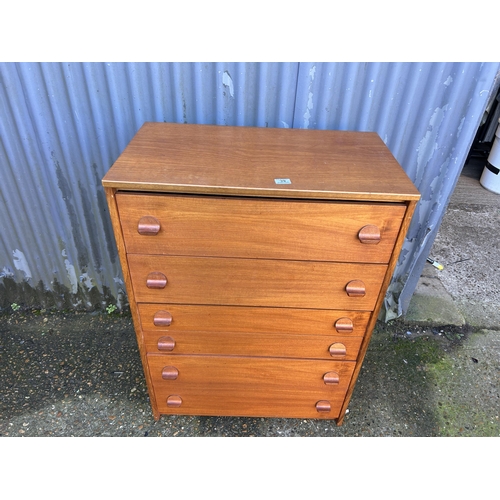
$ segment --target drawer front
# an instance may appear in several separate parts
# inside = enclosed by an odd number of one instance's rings
[[[346,362],[234,357],[212,356],[188,356],[148,355],[148,362],[159,412],[169,414],[233,416],[254,416],[300,418],[321,418],[332,419],[338,417],[355,366],[354,362]]]
[[[189,355],[194,354],[278,357],[341,360],[356,361],[363,337],[343,336],[274,334],[270,333],[212,333],[191,331],[193,332],[169,332],[165,334],[160,333],[144,332],[144,343],[148,353],[168,353],[174,355]]]
[[[129,254],[128,259],[130,272],[137,302],[260,306],[327,309],[343,309],[369,311],[374,308],[386,270],[386,265],[370,264],[349,264],[312,262],[190,257],[172,257]],[[349,287],[358,292],[350,296],[345,289]]]
[[[190,196],[118,193],[116,197],[119,209],[123,233],[127,252],[166,255],[213,256],[251,258],[382,263],[388,263],[406,208],[404,204],[392,204],[298,201]]]
[[[154,335],[158,333],[200,331],[211,333],[273,333],[296,334],[339,335],[360,337],[364,335],[371,313],[361,311],[276,308],[269,307],[263,308],[231,306],[202,306],[165,303],[166,304],[138,304],[141,326],[144,331]]]

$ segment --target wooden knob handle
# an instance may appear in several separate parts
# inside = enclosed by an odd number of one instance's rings
[[[157,344],[158,350],[163,351],[172,351],[175,347],[175,341],[172,337],[168,336],[164,336],[159,338]]]
[[[151,216],[142,216],[139,221],[137,229],[140,235],[157,235],[160,230],[160,223],[155,217]]]
[[[332,372],[328,372],[323,376],[323,380],[326,385],[335,385],[339,384],[340,380],[339,375],[337,372],[331,371]]]
[[[161,310],[162,311],[157,311],[154,315],[153,322],[155,326],[160,327],[167,327],[171,325],[173,319],[171,314],[167,311]]]
[[[334,325],[338,333],[351,333],[353,330],[353,323],[351,319],[346,317],[337,320]]]
[[[346,348],[344,344],[340,343],[335,343],[329,346],[329,352],[332,357],[345,357],[346,355]]]
[[[358,237],[361,243],[366,244],[378,244],[381,239],[380,230],[377,226],[373,225],[366,225],[358,232]]]
[[[162,378],[165,380],[173,380],[177,379],[179,373],[177,369],[175,367],[171,366],[167,366],[163,368],[162,373]]]
[[[167,406],[177,408],[175,407],[180,407],[182,403],[182,400],[180,396],[174,395],[172,395],[167,398]]]
[[[331,410],[331,406],[330,402],[325,400],[321,400],[316,403],[316,408],[318,412],[330,412]]]
[[[148,288],[157,289],[161,289],[165,287],[167,283],[167,279],[165,275],[163,273],[159,272],[152,272],[148,274],[146,283]]]
[[[366,293],[366,291],[365,284],[360,280],[352,280],[347,284],[345,289],[349,297],[364,297]]]

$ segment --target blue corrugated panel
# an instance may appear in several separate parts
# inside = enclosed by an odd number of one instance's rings
[[[101,182],[101,178],[145,121],[155,121],[284,127],[292,125],[298,63],[268,64],[244,63],[1,63],[0,69],[0,165],[2,176],[0,187],[1,234],[0,241],[0,275],[3,292],[0,297],[0,307],[6,307],[13,302],[36,306],[47,305],[91,308],[113,301],[123,302],[124,295],[123,282]]]
[[[422,194],[403,249],[386,302],[389,317],[400,314],[407,306],[415,288],[459,175],[464,164],[488,101],[500,67],[498,63],[311,63],[300,65],[294,123],[294,127],[305,128],[374,131],[382,138]]]
[[[84,63],[0,63],[0,220],[0,308],[15,302],[36,306],[94,307],[124,299],[123,283],[102,186],[101,178],[145,121],[157,121],[247,126],[376,130],[423,193],[387,302],[388,309],[401,311],[413,290],[474,136],[499,69],[498,63]]]

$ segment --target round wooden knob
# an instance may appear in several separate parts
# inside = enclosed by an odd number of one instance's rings
[[[177,408],[175,407],[180,407],[182,403],[182,400],[180,396],[174,395],[172,395],[167,398],[167,406],[170,407]]]
[[[366,293],[366,291],[365,284],[360,280],[352,280],[347,284],[345,289],[349,297],[364,297]]]
[[[157,344],[158,350],[163,351],[172,351],[175,347],[175,341],[172,337],[168,336],[164,336],[160,338],[159,337]]]
[[[326,385],[335,385],[339,384],[340,380],[339,375],[337,372],[331,371],[332,372],[328,372],[323,376],[323,380]]]
[[[177,379],[179,373],[177,369],[175,367],[171,366],[167,366],[163,368],[162,373],[162,378],[165,380],[173,380]]]
[[[148,288],[155,289],[161,289],[165,287],[167,283],[167,279],[165,275],[163,273],[159,272],[152,272],[148,274],[146,283]]]
[[[333,357],[345,357],[346,355],[346,348],[344,344],[340,343],[333,343],[329,348],[330,355]]]
[[[381,239],[380,230],[377,226],[373,225],[366,225],[358,232],[358,237],[361,243],[366,244],[378,244]]]
[[[167,327],[171,325],[173,319],[171,314],[167,311],[161,310],[162,311],[157,311],[154,316],[153,321],[154,325],[158,327]]]
[[[137,229],[140,235],[157,235],[160,230],[160,223],[155,217],[151,216],[142,216],[139,221]]]
[[[330,402],[325,400],[321,400],[316,403],[316,408],[318,412],[330,412],[331,410],[331,406]]]
[[[353,323],[351,319],[346,317],[337,320],[334,325],[338,333],[351,333],[353,330]]]

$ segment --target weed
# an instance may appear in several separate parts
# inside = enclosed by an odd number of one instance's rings
[[[106,312],[110,315],[117,310],[117,306],[113,304],[111,304],[106,307]]]

